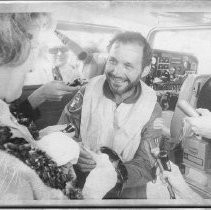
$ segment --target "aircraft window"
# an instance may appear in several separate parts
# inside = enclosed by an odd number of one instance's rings
[[[63,31],[61,30],[62,33],[66,35],[71,39],[73,40],[81,46],[81,47],[86,48],[90,48],[95,49],[101,52],[105,52],[106,50],[106,46],[107,46],[109,41],[113,35],[114,34],[92,33],[84,31]]]
[[[210,57],[211,47],[211,29],[207,29],[181,30],[177,29],[179,30],[171,30],[156,31],[154,35],[152,46],[153,48],[158,49],[165,50],[174,51],[182,53],[190,53],[197,57],[199,64],[198,69],[198,73],[201,74],[209,74],[211,71],[211,61]]]
[[[62,75],[66,78],[65,82],[74,80],[79,74],[78,70],[82,65],[80,61],[78,61],[77,57],[71,50],[61,50],[64,48],[66,49],[63,43],[59,39],[56,35],[50,31],[48,32],[40,33],[39,40],[39,45],[37,51],[38,51],[35,63],[31,68],[30,72],[26,75],[25,82],[25,86],[32,85],[37,85],[44,84],[48,82],[53,80],[52,68],[56,65],[61,67],[60,72],[65,75]],[[70,25],[68,29],[64,27],[64,31],[60,26],[57,30],[78,44],[82,48],[90,53],[101,52],[105,52],[109,41],[116,31],[107,29],[104,31],[100,28],[95,27],[94,31],[90,25],[90,27],[86,26],[87,29],[81,30],[80,26],[78,30],[75,26],[72,31]],[[58,49],[61,53],[50,53]],[[56,55],[59,54],[59,56]]]

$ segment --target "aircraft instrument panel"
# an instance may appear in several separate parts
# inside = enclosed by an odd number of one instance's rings
[[[151,63],[151,67],[150,72],[145,79],[146,84],[152,87],[157,92],[158,100],[163,110],[174,110],[178,97],[179,92],[182,85],[185,80],[189,74],[196,74],[198,66],[198,59],[192,54],[169,51],[154,49],[152,58]]]

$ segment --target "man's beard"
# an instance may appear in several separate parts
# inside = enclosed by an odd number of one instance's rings
[[[111,78],[115,78],[112,74],[108,73],[107,75],[106,73],[106,79],[109,85],[110,89],[114,95],[120,95],[120,96],[130,91],[134,88],[136,87],[140,80],[139,79],[138,77],[136,80],[132,82],[128,79],[126,79],[128,78],[124,79],[124,83],[127,83],[127,87],[126,85],[123,89],[120,85],[119,87],[117,86],[112,85],[110,80]]]

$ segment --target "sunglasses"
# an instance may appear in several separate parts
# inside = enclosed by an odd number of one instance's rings
[[[49,49],[49,53],[52,54],[58,54],[59,52],[61,53],[65,53],[70,50],[66,47],[64,46],[60,46],[58,47],[54,47]]]

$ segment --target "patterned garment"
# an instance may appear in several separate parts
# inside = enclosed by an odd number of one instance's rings
[[[24,101],[17,100],[11,103],[9,107],[10,108],[10,112],[14,115],[18,122],[18,123],[27,127],[34,139],[37,139],[39,135],[39,132],[34,122],[38,117],[39,119],[40,114],[38,109],[33,109],[30,104],[28,100],[27,99]]]
[[[21,138],[13,137],[11,130],[8,126],[0,126],[0,149],[9,153],[16,157],[36,172],[43,182],[48,186],[55,189],[59,189],[70,199],[81,199],[82,197],[81,190],[76,188],[75,187],[75,181],[74,179],[75,175],[73,172],[73,167],[68,165],[69,164],[62,166],[58,167],[56,163],[52,159],[47,156],[45,152],[32,148],[25,139]],[[27,109],[25,109],[21,112],[21,106],[18,106],[17,102],[10,106],[11,112],[17,117],[17,121],[21,124],[27,126],[33,137],[37,139],[39,134],[34,123],[32,119],[33,114],[27,113],[27,117],[24,113]],[[29,105],[28,102],[24,102],[25,103],[22,107],[26,107]],[[28,107],[29,112],[30,107]]]

